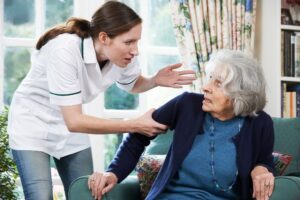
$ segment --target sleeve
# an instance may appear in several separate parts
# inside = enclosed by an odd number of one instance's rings
[[[65,48],[60,48],[52,51],[50,55],[49,62],[47,65],[47,79],[49,88],[50,98],[50,104],[54,104],[60,106],[82,104],[81,89],[78,72],[78,67],[75,59],[77,55],[76,52],[72,52],[72,50]]]
[[[113,172],[118,178],[118,182],[120,182],[127,177],[130,173],[135,167],[146,146],[150,145],[150,141],[156,137],[149,137],[136,133],[132,133],[127,135],[120,145],[118,150],[107,170],[109,172]],[[178,102],[183,95],[180,95],[171,100],[167,103],[158,109],[153,113],[153,118],[159,122],[167,125],[171,127],[175,127],[175,122],[176,116],[171,116],[176,114],[176,109]]]
[[[168,125],[169,129],[174,130],[176,126],[178,119],[178,115],[179,117],[180,110],[183,106],[184,105],[180,105],[188,98],[186,98],[188,94],[187,92],[184,93],[172,99],[168,102],[156,110],[155,111],[152,116],[154,120],[162,124]]]
[[[116,83],[119,88],[127,91],[131,91],[135,83],[139,77],[141,73],[141,69],[140,71],[138,60],[136,56],[131,63],[125,68],[122,74],[119,79],[118,79]]]
[[[260,153],[258,159],[258,163],[255,165],[260,165],[265,167],[271,172],[274,174],[274,166],[272,152],[273,152],[274,140],[274,130],[272,118],[267,115],[267,116],[263,124],[265,124],[263,126],[261,138],[262,139],[260,145],[261,143]]]
[[[150,138],[146,136],[136,133],[131,133],[127,135],[126,136],[119,147],[116,154],[108,167],[107,171],[109,172],[113,172],[118,178],[118,183],[122,182],[131,172],[135,167],[146,146],[149,145],[151,139],[155,138],[154,137]]]

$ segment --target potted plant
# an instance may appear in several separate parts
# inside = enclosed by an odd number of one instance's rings
[[[16,191],[16,179],[18,176],[16,166],[12,159],[9,148],[8,143],[7,125],[8,109],[6,106],[3,111],[0,110],[0,157],[1,155],[0,164],[0,199],[14,200],[18,199],[18,195]]]

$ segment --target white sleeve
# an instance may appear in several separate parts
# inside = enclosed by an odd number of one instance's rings
[[[78,64],[75,59],[77,55],[74,48],[74,52],[70,49],[64,48],[60,48],[52,51],[49,57],[49,62],[47,65],[47,77],[50,95],[50,104],[60,105],[61,106],[82,104],[81,89],[78,72]]]
[[[127,91],[131,91],[134,85],[139,77],[141,73],[141,69],[140,71],[138,60],[136,56],[131,63],[127,66],[120,77],[117,81],[116,83],[118,87],[122,89]]]

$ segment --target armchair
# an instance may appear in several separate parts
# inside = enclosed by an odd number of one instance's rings
[[[274,150],[291,155],[293,156],[293,160],[287,168],[283,176],[277,176],[275,179],[275,184],[274,191],[270,199],[271,200],[280,200],[284,199],[295,200],[300,200],[300,118],[293,118],[289,119],[283,118],[273,118],[275,133],[275,141]],[[112,189],[104,198],[104,200],[137,200],[141,199],[139,182],[136,175],[132,175],[127,177],[124,181]],[[93,200],[93,198],[87,187],[87,176],[83,177],[80,177],[71,184],[69,192],[69,200]],[[172,134],[169,130],[169,132],[156,138],[147,148],[145,153],[150,154],[162,155],[166,154],[172,139]],[[290,174],[295,176],[286,176]]]

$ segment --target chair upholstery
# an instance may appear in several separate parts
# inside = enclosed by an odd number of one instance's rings
[[[275,134],[275,139],[274,150],[277,151],[287,154],[291,155],[293,157],[293,161],[289,164],[284,174],[285,175],[291,173],[295,173],[300,172],[300,118],[273,118]]]
[[[299,164],[300,160],[300,118],[282,119],[284,118],[273,118],[275,133],[275,139],[274,150],[294,156],[292,162],[285,171],[285,175],[289,174],[300,175],[300,168]],[[280,200],[284,199],[295,200],[300,200],[300,177],[292,176],[279,176],[275,178],[275,184],[274,191],[270,199],[271,200]],[[105,200],[140,200],[140,192],[139,183],[136,175],[129,175],[123,182],[119,184],[111,191],[106,195]],[[145,153],[149,154],[162,155],[166,154],[172,140],[173,135],[171,131],[168,131],[167,133],[155,138],[147,148],[146,147]],[[87,187],[87,181],[88,177],[81,177],[74,181],[70,187],[69,194],[70,200],[78,200],[80,199],[89,200],[93,199]]]
[[[126,178],[123,182],[117,185],[107,194],[101,199],[104,200],[120,200],[125,198],[127,200],[134,200],[139,199],[140,194],[140,190],[138,181],[136,176],[131,175]],[[89,192],[87,181],[88,183],[88,176],[82,176],[71,183],[68,193],[69,195],[69,200],[95,200],[91,194],[90,190]]]

